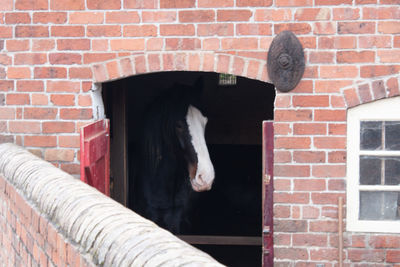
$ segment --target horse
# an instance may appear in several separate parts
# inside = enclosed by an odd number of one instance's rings
[[[200,192],[211,189],[215,175],[214,168],[209,155],[205,139],[205,130],[207,119],[195,104],[203,85],[203,81],[199,78],[193,86],[176,84],[158,97],[148,108],[144,114],[140,137],[133,161],[133,172],[130,176],[130,205],[134,211],[175,234],[181,233],[182,229],[187,228],[189,223],[187,217],[193,191]]]

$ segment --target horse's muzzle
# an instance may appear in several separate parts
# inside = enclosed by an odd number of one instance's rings
[[[198,175],[195,179],[191,179],[191,184],[194,191],[198,192],[207,191],[211,189],[212,188],[213,180],[212,178],[210,184],[203,180],[202,175]]]

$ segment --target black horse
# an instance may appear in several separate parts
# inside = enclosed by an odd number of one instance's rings
[[[181,229],[185,227],[186,213],[190,204],[192,189],[198,192],[211,189],[214,177],[214,169],[210,159],[204,137],[205,128],[207,120],[193,104],[201,91],[203,84],[202,80],[198,80],[193,87],[180,84],[175,85],[155,100],[149,107],[145,113],[140,136],[140,140],[133,158],[133,172],[130,176],[130,207],[143,216],[176,234],[181,233]]]

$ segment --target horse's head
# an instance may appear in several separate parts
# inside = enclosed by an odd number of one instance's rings
[[[184,151],[185,157],[188,163],[188,170],[191,183],[193,190],[198,192],[210,190],[215,176],[214,168],[209,155],[204,136],[207,120],[198,109],[191,105],[189,105],[185,121],[179,121],[176,127],[178,139],[182,148]]]

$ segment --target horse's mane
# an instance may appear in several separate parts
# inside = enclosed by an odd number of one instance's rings
[[[173,157],[179,154],[176,150],[179,146],[177,137],[176,136],[176,121],[184,119],[191,101],[188,98],[188,92],[191,88],[184,85],[174,85],[173,87],[168,89],[159,96],[154,101],[145,112],[143,126],[142,146],[141,150],[142,158],[144,161],[142,167],[145,167],[150,174],[154,175],[160,162],[166,155]],[[176,158],[169,158],[169,160],[176,160]]]

